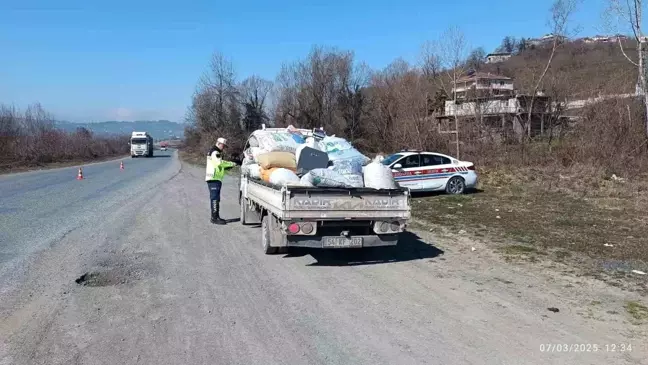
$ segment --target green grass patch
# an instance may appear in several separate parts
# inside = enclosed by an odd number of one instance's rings
[[[635,301],[627,301],[624,307],[629,315],[637,322],[642,322],[648,319],[648,308],[640,303]]]
[[[538,253],[538,252],[535,248],[521,245],[510,245],[500,248],[500,250],[503,254],[510,255],[526,255]]]

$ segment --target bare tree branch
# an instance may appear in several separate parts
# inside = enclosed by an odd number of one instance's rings
[[[629,62],[635,66],[639,67],[639,64],[633,61],[626,53],[624,49],[622,44],[623,40],[622,41],[621,37],[618,37],[618,41],[621,51],[623,55]]]
[[[532,91],[530,104],[528,108],[526,125],[527,131],[527,137],[530,137],[532,118],[535,106],[536,97],[545,77],[551,66],[558,47],[569,34],[568,23],[576,8],[577,0],[555,0],[550,10],[551,14],[550,21],[553,37],[551,52],[543,70],[536,82]]]
[[[619,39],[619,44],[625,58],[633,65],[637,67],[638,77],[638,85],[642,94],[644,105],[645,114],[644,119],[646,137],[648,134],[648,77],[647,73],[644,46],[645,41],[642,29],[642,24],[643,4],[642,0],[626,0],[626,5],[624,9],[618,0],[610,0],[610,12],[625,20],[625,26],[631,29],[635,39],[637,52],[638,61],[634,62],[626,53],[623,48],[621,39]]]

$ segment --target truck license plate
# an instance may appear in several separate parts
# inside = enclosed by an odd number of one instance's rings
[[[323,241],[323,248],[337,248],[358,247],[362,247],[363,241],[362,237],[356,237],[350,238],[342,237],[325,237]]]

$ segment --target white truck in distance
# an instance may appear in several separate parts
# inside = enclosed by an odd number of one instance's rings
[[[130,153],[132,158],[140,156],[149,157],[153,157],[153,149],[154,151],[153,138],[146,132],[132,132],[130,143]]]
[[[381,190],[370,188],[338,188],[291,186],[277,186],[243,174],[240,180],[240,220],[243,225],[261,223],[261,244],[266,254],[274,254],[288,247],[333,248],[355,248],[396,245],[410,218],[410,197],[408,188]],[[308,130],[299,130],[304,134],[309,134]],[[249,139],[245,149],[250,147]]]

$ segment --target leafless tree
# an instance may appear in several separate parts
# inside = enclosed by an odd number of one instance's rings
[[[91,160],[95,158],[128,153],[127,136],[107,137],[95,136],[89,131],[81,127],[75,132],[69,133],[56,128],[54,117],[43,108],[39,103],[29,105],[23,112],[13,106],[0,105],[0,171],[8,168],[39,165],[45,163],[75,160]]]
[[[243,125],[243,129],[247,132],[260,128],[261,124],[268,122],[267,103],[267,99],[273,87],[273,83],[257,76],[250,76],[243,81],[239,86],[239,93],[244,110]]]
[[[482,46],[472,50],[468,56],[466,62],[466,67],[473,70],[478,71],[483,67],[485,63],[486,53]]]
[[[622,23],[624,28],[631,28],[633,39],[636,44],[636,50],[637,52],[636,61],[631,58],[626,52],[623,45],[624,40],[620,37],[616,38],[623,54],[628,61],[637,68],[638,74],[638,92],[642,94],[643,102],[646,113],[644,121],[645,125],[645,133],[648,137],[648,79],[646,65],[644,46],[646,39],[642,31],[643,11],[643,0],[627,0],[623,1],[617,0],[610,0],[610,14],[616,15],[616,23]]]
[[[449,83],[443,81],[442,86],[447,95],[451,95],[454,105],[457,106],[458,102],[457,97],[456,86],[459,79],[466,74],[467,70],[465,61],[468,56],[468,45],[466,41],[464,33],[457,27],[449,27],[442,35],[440,39],[436,44],[438,51],[440,63],[445,71],[446,78]],[[455,125],[455,130],[456,158],[460,158],[459,122],[459,118],[456,114],[454,117]]]
[[[350,92],[354,90],[360,91],[362,87],[361,78],[356,78],[352,53],[331,48],[315,47],[310,53],[307,58],[290,64],[284,65],[277,79],[277,102],[275,114],[278,124],[298,124],[303,127],[309,128],[325,126],[328,130],[339,133],[346,128],[346,119],[349,115],[348,105],[344,106],[347,110],[341,112],[341,103],[350,103],[354,97],[348,98]]]
[[[238,149],[242,133],[241,122],[243,113],[240,98],[239,90],[237,86],[235,70],[232,62],[219,52],[215,52],[212,57],[207,71],[200,79],[193,97],[191,108],[187,115],[187,120],[192,123],[185,131],[194,144],[199,145],[203,149],[214,142],[220,136],[228,137],[233,150]]]
[[[436,42],[427,41],[429,42],[425,42],[421,48],[421,67],[423,74],[428,81],[435,81],[439,75],[441,71],[441,61],[439,55],[439,51]]]
[[[350,140],[355,142],[363,136],[363,126],[366,121],[367,105],[366,88],[369,82],[370,72],[369,67],[365,64],[359,64],[351,71],[344,69],[342,73],[341,88],[337,100],[338,108],[343,126],[343,133]],[[350,66],[349,62],[342,65],[346,65]]]
[[[535,80],[534,85],[531,91],[531,97],[528,107],[526,123],[527,137],[530,137],[531,131],[532,118],[536,108],[535,104],[537,95],[540,90],[545,77],[551,66],[557,50],[570,34],[569,23],[571,16],[574,14],[578,0],[555,0],[550,9],[550,14],[549,25],[552,31],[553,38],[551,42],[551,50],[549,56],[543,69],[539,76]]]
[[[512,53],[517,49],[519,48],[519,44],[521,44],[514,38],[516,37],[506,36],[502,41],[500,46],[498,47],[496,51],[498,52],[507,53]],[[520,40],[521,43],[524,40]]]
[[[203,128],[214,130],[222,129],[228,126],[229,122],[228,117],[228,112],[230,108],[228,103],[234,99],[234,95],[239,91],[236,88],[236,78],[233,63],[222,54],[216,51],[212,56],[208,71],[201,79],[198,88],[198,101],[204,112],[201,116],[203,119],[201,120]]]

